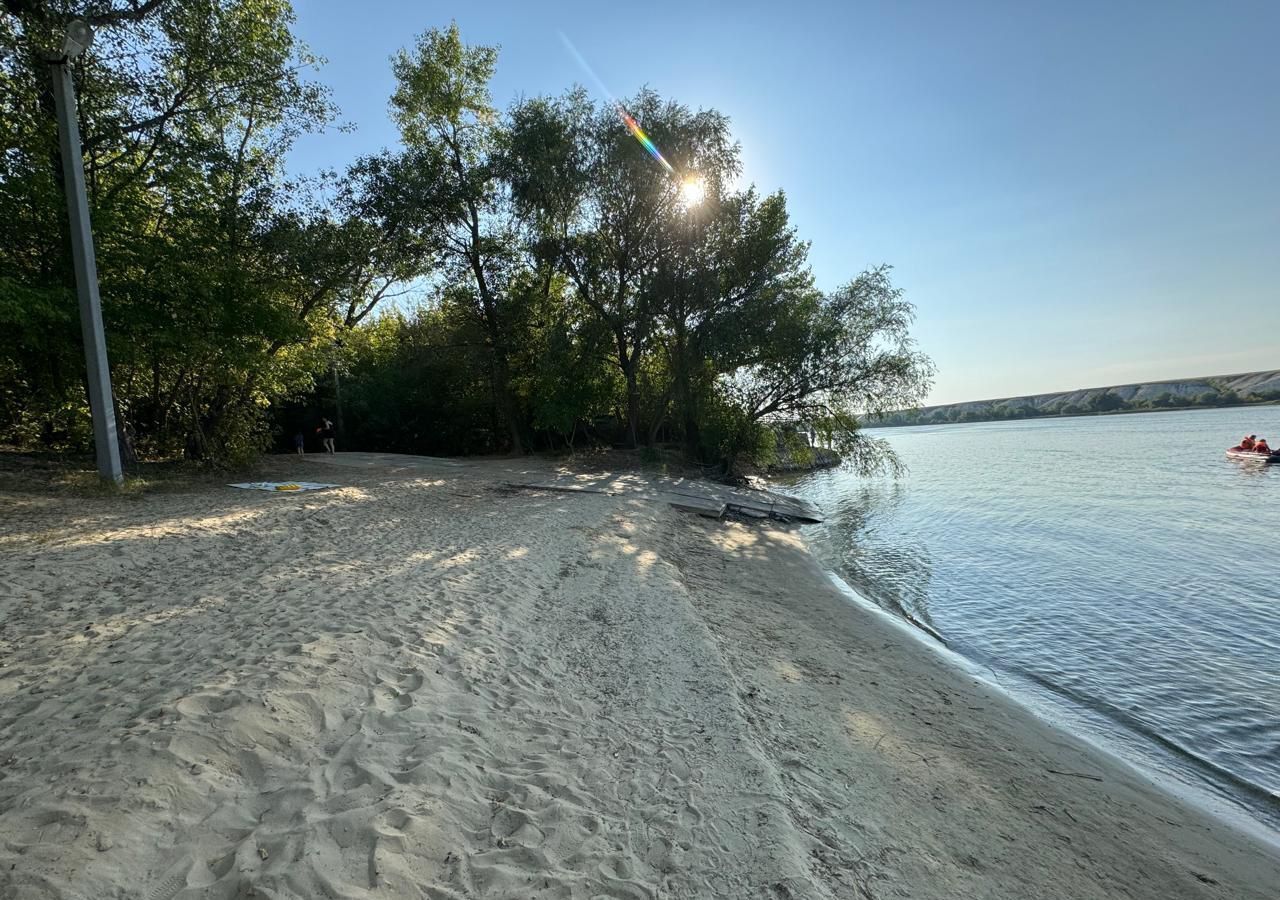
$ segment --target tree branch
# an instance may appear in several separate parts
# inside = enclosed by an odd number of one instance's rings
[[[93,27],[109,26],[129,22],[139,22],[157,10],[170,0],[146,0],[140,3],[136,0],[130,0],[129,9],[114,10],[94,15],[87,15],[84,20]]]

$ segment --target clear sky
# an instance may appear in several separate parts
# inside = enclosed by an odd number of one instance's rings
[[[940,369],[931,401],[937,403],[1154,379],[1280,368],[1280,0],[1249,2],[971,2],[894,0],[879,2],[502,2],[443,4],[418,2],[295,0],[300,36],[329,61],[319,75],[356,131],[304,137],[289,161],[296,172],[335,167],[397,141],[386,107],[393,84],[388,57],[424,29],[457,20],[465,42],[501,45],[494,97],[501,106],[522,95],[558,94],[574,83],[592,84],[559,41],[567,34],[612,92],[622,97],[645,85],[694,107],[713,107],[727,114],[742,147],[746,178],[765,191],[785,189],[794,224],[812,244],[811,262],[820,286],[831,289],[874,263],[888,262],[919,312],[915,336]]]

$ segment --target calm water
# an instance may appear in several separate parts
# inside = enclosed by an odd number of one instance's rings
[[[829,518],[808,533],[818,555],[864,596],[935,631],[951,649],[992,670],[999,681],[1059,721],[1089,734],[1143,767],[1205,791],[1222,812],[1241,809],[1273,828],[1280,826],[1280,465],[1264,467],[1228,461],[1222,452],[1246,433],[1260,433],[1280,445],[1280,407],[1271,407],[879,430],[910,468],[904,479],[864,479],[839,471],[809,474],[788,489],[817,503]]]

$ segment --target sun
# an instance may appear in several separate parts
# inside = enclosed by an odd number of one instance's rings
[[[706,195],[706,182],[701,176],[690,176],[683,180],[679,189],[682,202],[686,206],[692,207],[702,202]]]

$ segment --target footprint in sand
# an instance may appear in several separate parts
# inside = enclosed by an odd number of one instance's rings
[[[194,694],[177,701],[175,708],[182,716],[197,719],[217,715],[244,703],[246,698],[238,692],[227,692],[225,693],[206,693]]]
[[[528,848],[538,848],[545,840],[545,834],[533,821],[525,811],[510,807],[503,807],[496,812],[491,823],[491,831],[495,839]]]
[[[422,762],[412,767],[389,771],[390,776],[399,784],[403,785],[424,783],[430,779],[432,773]]]
[[[587,836],[594,836],[600,833],[602,826],[602,821],[599,817],[592,815],[585,815],[579,819],[578,824],[579,829]]]
[[[187,886],[188,875],[192,867],[192,862],[189,858],[185,858],[169,868],[154,885],[146,895],[146,900],[170,900]]]
[[[631,865],[625,858],[615,857],[604,860],[597,867],[601,875],[610,880],[627,881],[632,878],[633,871]]]
[[[399,670],[397,682],[402,691],[409,692],[413,692],[419,690],[422,686],[424,682],[424,676],[420,669],[413,668]]]
[[[390,688],[377,690],[374,696],[375,705],[380,711],[388,713],[402,712],[407,710],[415,705],[415,699],[409,694],[400,692]]]
[[[386,811],[379,816],[380,822],[375,823],[376,829],[379,825],[389,831],[398,833],[406,830],[414,820],[414,816],[402,808],[393,808]]]
[[[645,861],[652,868],[660,872],[667,872],[672,871],[677,867],[680,851],[669,839],[662,837],[650,839],[645,855]]]

